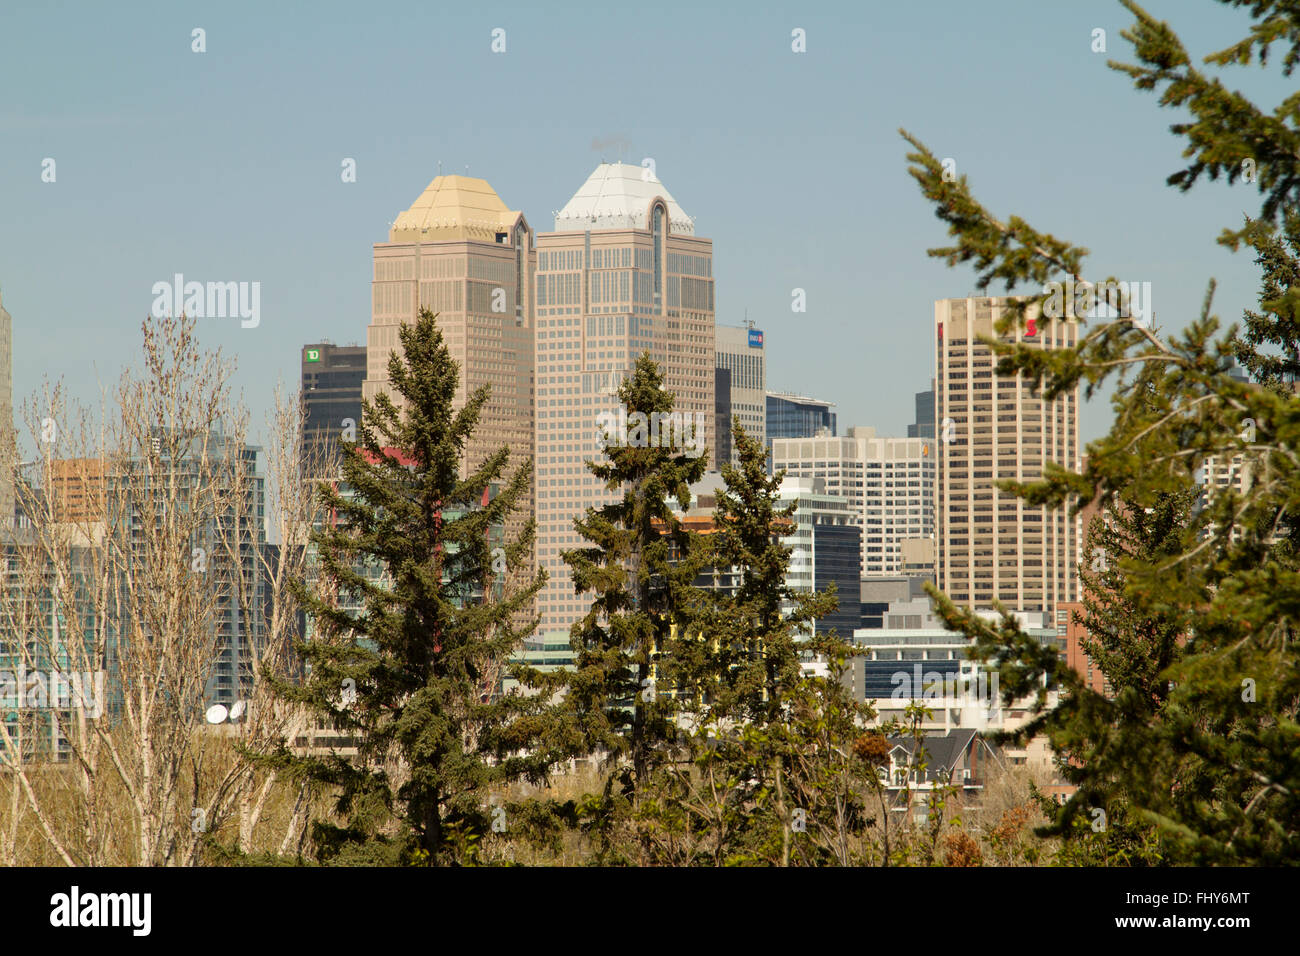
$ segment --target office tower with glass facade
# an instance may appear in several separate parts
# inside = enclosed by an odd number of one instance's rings
[[[915,422],[908,425],[908,437],[914,437],[935,438],[935,389],[932,381],[931,389],[915,394]]]
[[[820,478],[787,477],[780,486],[778,497],[781,507],[796,501],[795,528],[781,538],[781,543],[792,550],[786,581],[791,590],[804,593],[825,592],[831,583],[835,583],[838,603],[836,611],[818,620],[815,625],[816,633],[824,633],[833,629],[846,642],[860,625],[861,609],[858,567],[861,533],[848,500],[829,492]]]
[[[1070,470],[1079,470],[1079,387],[1046,402],[1022,375],[999,377],[994,372],[997,360],[978,336],[998,336],[994,327],[1010,300],[1004,298],[974,297],[936,301],[934,311],[937,453],[937,584],[957,605],[978,609],[990,608],[994,599],[1015,610],[1050,613],[1058,603],[1078,601],[1077,566],[1081,523],[1066,510],[1031,506],[994,486],[1000,480],[1034,481],[1042,477],[1044,465],[1050,461]],[[1044,349],[1068,348],[1076,344],[1079,326],[1074,322],[1037,316],[1032,336],[1027,328],[1010,329],[999,338]]]
[[[731,373],[727,368],[717,367],[715,371],[715,422],[714,433],[719,461],[729,461],[733,460],[731,385]]]
[[[765,445],[770,455],[775,438],[802,438],[825,434],[834,436],[836,432],[836,414],[831,410],[836,404],[791,393],[778,393],[768,392],[766,396],[765,435]],[[771,469],[769,456],[769,474]]]
[[[328,342],[319,342],[303,346],[301,357],[301,390],[305,413],[303,443],[309,446],[336,447],[340,436],[353,435],[362,418],[361,406],[363,385],[367,375],[366,350],[365,346],[338,346]]]
[[[655,360],[685,422],[698,424],[710,462],[716,461],[714,429],[716,420],[714,314],[711,241],[695,235],[694,222],[648,168],[603,162],[556,215],[554,231],[537,235],[536,348],[537,561],[550,577],[538,601],[542,632],[567,629],[590,608],[590,597],[576,595],[562,552],[585,544],[573,529],[574,518],[613,499],[588,471],[584,461],[599,457],[602,414],[618,410],[616,390],[643,352]]]

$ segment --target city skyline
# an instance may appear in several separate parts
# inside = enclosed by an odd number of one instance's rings
[[[1254,302],[1253,264],[1207,243],[1201,222],[1236,220],[1251,197],[1223,186],[1182,198],[1163,185],[1179,154],[1166,126],[1178,117],[1134,96],[1104,61],[1127,56],[1121,7],[1107,3],[1079,13],[1024,5],[1020,16],[993,19],[953,2],[934,9],[953,29],[931,36],[899,10],[863,11],[840,4],[794,13],[759,6],[743,20],[720,11],[697,11],[691,32],[637,23],[642,43],[672,45],[718,82],[701,98],[694,79],[666,71],[655,85],[603,84],[587,79],[621,64],[621,53],[585,42],[599,31],[634,25],[636,11],[607,11],[599,26],[573,14],[506,6],[487,15],[440,13],[439,31],[460,38],[433,56],[420,47],[421,10],[402,33],[367,25],[346,5],[325,6],[308,37],[288,12],[230,9],[210,18],[164,9],[127,27],[105,11],[89,10],[71,33],[35,10],[7,10],[5,36],[30,38],[21,46],[4,46],[0,69],[15,90],[25,74],[49,76],[22,105],[0,109],[7,146],[0,163],[10,221],[28,224],[0,235],[1,286],[14,322],[15,396],[19,403],[37,390],[44,375],[66,378],[74,396],[88,403],[135,357],[134,342],[154,284],[180,274],[201,282],[261,282],[261,321],[253,328],[232,319],[202,319],[199,341],[235,356],[257,437],[276,379],[292,384],[303,341],[360,342],[369,311],[370,245],[385,240],[389,220],[439,171],[486,178],[533,224],[545,224],[582,175],[602,159],[654,163],[719,246],[717,323],[739,327],[748,315],[781,355],[768,366],[767,387],[834,400],[842,425],[871,424],[885,434],[903,435],[929,364],[928,318],[934,299],[968,294],[971,280],[924,255],[945,237],[907,181],[899,124],[918,132],[1001,211],[1014,211],[1100,251],[1089,271],[1152,283],[1159,320],[1179,328],[1197,311],[1209,275],[1219,279],[1218,311],[1229,323]],[[1009,163],[1007,142],[1049,142],[1048,103],[1083,91],[1129,148],[1118,152],[1019,149]],[[413,56],[435,76],[474,75],[480,88],[473,102],[443,96],[436,123],[411,125],[404,116],[423,107],[424,91],[388,82],[388,65]],[[971,98],[1035,63],[1051,64],[1041,89],[1025,90],[992,137]],[[881,100],[845,101],[845,90],[881,88],[890,71],[909,71],[908,46],[924,42],[935,66]],[[188,122],[228,149],[157,151],[151,131]],[[1232,12],[1198,8],[1182,15],[1197,53],[1208,49]],[[70,270],[48,252],[71,221],[94,254]],[[546,52],[568,43],[588,49],[584,71],[560,71],[540,85],[527,82],[552,68]],[[1082,408],[1081,440],[1103,433],[1110,410],[1101,394]],[[976,84],[955,53],[989,49]],[[1001,64],[995,50],[1014,43],[1028,62]],[[174,80],[168,88],[132,80],[161,68]],[[1246,74],[1244,88],[1273,92],[1269,79]],[[1107,53],[1092,52],[1094,28],[1107,29]],[[1116,207],[1136,228],[1116,231],[1108,218]],[[337,76],[327,64],[344,49],[350,67]],[[806,53],[791,50],[794,29],[807,31]],[[275,105],[253,92],[270,84],[281,90]],[[794,289],[805,292],[807,313],[791,312]],[[205,29],[205,53],[191,50],[194,28]],[[492,52],[492,30],[505,29],[505,50]],[[1142,223],[1165,222],[1157,244]],[[54,182],[42,181],[46,158],[56,161]],[[1177,5],[1156,3],[1151,12],[1170,16]],[[491,103],[512,108],[493,120]],[[126,66],[109,76],[105,58]],[[644,120],[671,114],[668,127]]]

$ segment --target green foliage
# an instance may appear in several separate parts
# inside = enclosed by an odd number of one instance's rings
[[[715,531],[709,538],[706,558],[711,568],[740,568],[740,587],[734,596],[710,592],[711,599],[700,613],[700,629],[708,635],[703,658],[695,662],[697,678],[708,683],[709,714],[716,719],[769,721],[783,710],[783,691],[796,685],[799,675],[798,637],[810,633],[815,622],[838,607],[833,591],[810,595],[793,591],[787,583],[791,551],[779,541],[794,525],[797,502],[779,507],[777,503],[784,472],[766,475],[766,450],[736,422],[732,434],[740,465],[721,464],[724,487],[719,491],[715,511]]]
[[[1053,816],[1077,862],[1263,864],[1293,861],[1300,850],[1300,767],[1294,759],[1300,689],[1294,628],[1300,584],[1295,557],[1300,407],[1287,385],[1296,373],[1297,192],[1300,188],[1300,94],[1292,95],[1270,115],[1194,67],[1172,29],[1125,1],[1138,23],[1123,35],[1134,43],[1137,65],[1113,64],[1144,90],[1164,89],[1161,104],[1188,109],[1193,120],[1173,126],[1192,162],[1168,181],[1186,191],[1203,176],[1253,183],[1263,197],[1260,215],[1219,241],[1254,248],[1262,271],[1260,312],[1247,312],[1244,336],[1234,326],[1221,335],[1210,283],[1200,315],[1181,333],[1163,337],[1127,318],[1098,323],[1069,350],[1044,350],[993,339],[1000,375],[1023,373],[1050,398],[1083,383],[1088,394],[1108,380],[1115,382],[1115,422],[1108,436],[1089,444],[1087,469],[1081,476],[1048,467],[1041,482],[1001,485],[1031,503],[1061,508],[1096,500],[1118,518],[1117,528],[1101,537],[1117,554],[1109,572],[1091,577],[1092,653],[1116,693],[1110,701],[1085,686],[1054,652],[1023,634],[1011,617],[987,623],[939,598],[944,620],[975,638],[978,654],[997,665],[1005,700],[1027,695],[1035,701],[1034,719],[1008,740],[1047,733],[1078,793]],[[1022,297],[1007,324],[1047,301],[1046,282],[1080,275],[1084,252],[1011,218],[1005,227],[972,198],[966,181],[945,183],[933,155],[909,135],[913,175],[959,241],[951,248],[930,251],[952,263],[975,261],[982,287],[997,277],[1007,286],[1044,283],[1044,292]],[[1291,3],[1253,2],[1251,36],[1205,60],[1221,66],[1266,61],[1269,43],[1290,42],[1283,73],[1295,66],[1300,21]],[[1195,473],[1234,461],[1250,473],[1241,491],[1217,486],[1202,501],[1192,489]],[[1234,358],[1256,375],[1259,384],[1239,382],[1232,374]],[[1086,820],[1098,809],[1106,812],[1107,829],[1097,832]],[[1060,691],[1060,705],[1049,709],[1048,690]]]
[[[607,443],[604,461],[588,462],[589,471],[622,497],[575,520],[575,528],[592,546],[563,553],[563,559],[571,567],[576,592],[593,594],[591,609],[571,630],[577,666],[565,679],[566,691],[562,713],[575,738],[587,752],[602,751],[620,769],[619,795],[634,804],[649,775],[677,736],[672,717],[675,707],[667,662],[674,627],[686,626],[702,554],[697,536],[686,531],[668,503],[675,499],[683,510],[690,504],[689,486],[706,471],[706,456],[693,457],[667,443]],[[648,355],[643,355],[617,393],[629,416],[672,412],[673,396],[664,389],[661,373]],[[605,809],[613,811],[618,804],[611,791]]]
[[[549,750],[534,747],[533,723],[544,699],[500,695],[491,680],[534,624],[523,620],[543,576],[509,593],[492,572],[491,544],[524,498],[530,480],[531,462],[503,480],[509,451],[504,447],[461,476],[459,464],[488,395],[486,387],[473,393],[460,411],[452,406],[461,371],[449,354],[432,313],[423,309],[416,324],[401,328],[402,353],[391,356],[388,377],[401,408],[385,393],[365,405],[357,442],[343,444],[342,485],[322,483],[317,493],[333,520],[312,532],[321,571],[318,585],[296,582],[296,594],[318,631],[298,648],[309,668],[302,684],[267,675],[281,699],[300,705],[314,720],[356,742],[356,752],[294,753],[285,742],[258,760],[294,778],[324,783],[342,823],[316,820],[312,832],[320,859],[344,865],[472,862],[474,841],[488,826],[484,799],[491,785],[524,777],[541,781],[551,760]],[[507,567],[517,568],[529,561],[532,524],[513,540],[501,540]]]

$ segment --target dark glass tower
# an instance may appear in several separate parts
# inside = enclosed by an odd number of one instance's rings
[[[362,384],[366,378],[366,346],[337,346],[330,343],[318,343],[303,346],[301,362],[301,388],[305,407],[304,444],[327,446],[345,436],[351,439],[356,433],[348,431],[350,425],[353,429],[361,423]]]

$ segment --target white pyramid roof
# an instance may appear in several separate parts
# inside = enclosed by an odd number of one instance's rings
[[[643,167],[618,163],[601,163],[562,209],[556,213],[555,231],[578,231],[608,229],[648,229],[647,219],[651,201],[657,197],[662,198],[666,205],[671,231],[694,235],[693,222],[652,172]]]

